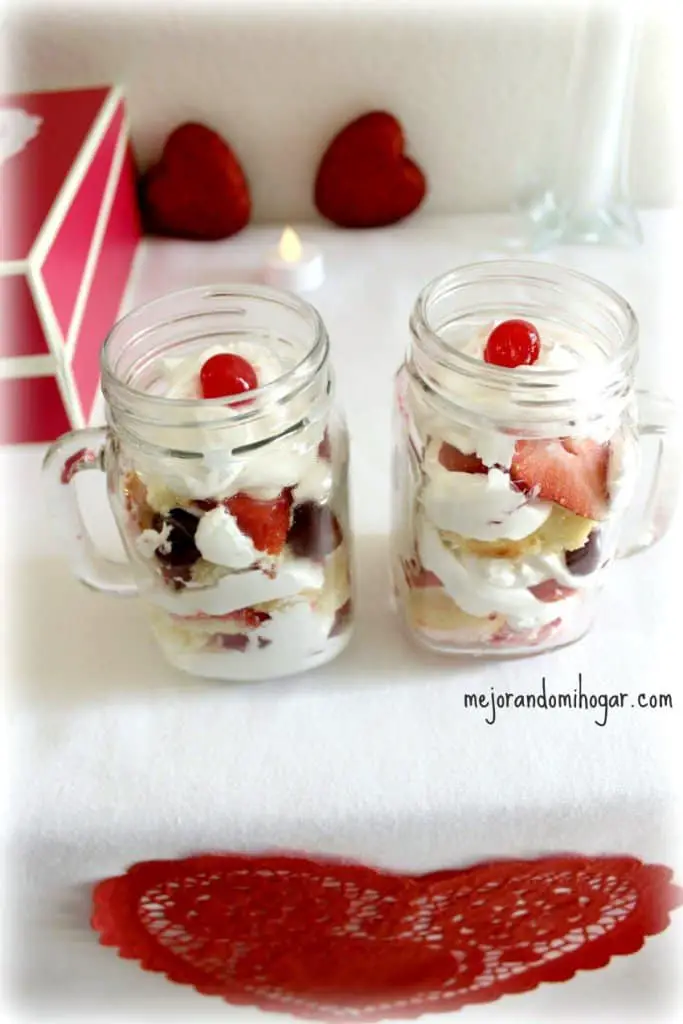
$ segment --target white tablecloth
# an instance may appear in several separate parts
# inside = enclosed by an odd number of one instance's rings
[[[358,233],[311,227],[302,233],[325,248],[328,280],[313,297],[330,331],[340,399],[346,408],[352,436],[352,502],[357,535],[358,627],[350,648],[335,662],[304,677],[270,684],[230,687],[186,678],[163,665],[134,601],[94,594],[72,581],[45,522],[38,475],[43,448],[6,449],[1,453],[8,575],[6,627],[11,658],[9,879],[20,912],[8,948],[17,1019],[93,1017],[95,1005],[118,1020],[261,1019],[145,974],[98,945],[87,924],[90,884],[140,859],[173,857],[199,851],[284,849],[356,858],[399,869],[421,871],[494,857],[559,851],[628,853],[675,865],[678,837],[673,756],[681,722],[674,643],[679,615],[672,594],[683,534],[680,527],[650,552],[615,566],[597,627],[587,639],[569,649],[527,660],[457,666],[416,652],[401,636],[389,610],[387,573],[391,379],[405,349],[410,305],[421,286],[448,266],[501,254],[495,241],[500,219],[470,217],[413,221],[384,231]],[[672,962],[683,928],[680,914],[666,933],[649,941],[644,951],[562,985],[461,1012],[462,1020],[599,1019],[668,1019],[674,1005]],[[681,393],[680,328],[676,312],[676,231],[671,213],[644,214],[646,245],[635,251],[564,248],[545,257],[586,270],[617,288],[631,301],[643,325],[640,383]],[[262,250],[278,235],[261,227],[219,245],[150,240],[142,251],[130,300],[137,303],[168,290],[201,282],[255,279]],[[589,711],[508,710],[489,726],[484,712],[463,708],[463,692],[537,691],[545,675],[549,691],[573,689],[580,672],[587,693],[674,693],[674,710],[613,709],[604,728]],[[87,473],[82,489],[104,546],[113,545],[113,527],[105,521],[102,481]]]

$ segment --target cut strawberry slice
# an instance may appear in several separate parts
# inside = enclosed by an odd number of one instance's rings
[[[332,638],[341,634],[350,622],[353,609],[350,597],[343,605],[336,610],[334,620],[327,638]]]
[[[539,628],[519,631],[513,630],[505,623],[491,638],[489,643],[495,646],[509,647],[528,646],[534,646],[539,645],[549,639],[562,624],[562,618],[558,617]]]
[[[434,572],[426,569],[419,564],[416,559],[403,562],[404,574],[409,587],[417,589],[429,587],[442,587],[442,582]]]
[[[444,441],[440,448],[438,458],[439,463],[447,470],[453,472],[461,472],[475,474],[486,474],[488,469],[478,456],[471,454],[467,455],[454,446]]]
[[[265,622],[270,620],[271,616],[269,613],[248,607],[228,614],[225,618],[239,623],[246,628],[251,629],[257,628]]]
[[[256,629],[265,622],[271,619],[271,615],[267,612],[261,611],[249,607],[221,615],[212,615],[201,611],[191,616],[173,616],[178,621],[205,621],[209,620],[219,622],[233,622],[247,629]]]
[[[329,462],[332,458],[332,448],[328,429],[325,431],[323,438],[318,447],[317,453],[319,458]]]
[[[588,439],[563,438],[547,440],[521,440],[516,443],[511,470],[511,480],[524,491],[533,493],[539,499],[556,503],[578,515],[595,520],[603,518],[608,510],[607,473],[609,457],[609,447]]]
[[[240,530],[251,538],[257,550],[273,555],[279,554],[284,547],[290,526],[292,497],[289,490],[284,490],[277,498],[271,501],[258,500],[240,492],[226,501],[225,505],[236,520]]]
[[[531,593],[540,601],[544,603],[550,603],[564,599],[576,593],[574,589],[562,585],[553,579],[549,579],[528,588]]]

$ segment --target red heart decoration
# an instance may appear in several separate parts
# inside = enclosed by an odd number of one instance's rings
[[[251,199],[248,184],[241,166],[229,145],[212,129],[197,123],[186,123],[175,129],[166,140],[159,162],[147,171],[140,182],[140,198],[144,224],[147,232],[199,240],[216,240],[234,235],[248,224],[251,212]]]
[[[318,169],[315,185],[315,206],[324,217],[343,227],[360,228],[385,226],[404,219],[420,206],[426,194],[427,186],[425,177],[419,166],[404,154],[404,134],[400,123],[393,115],[379,110],[364,115],[350,123],[333,138],[324,155]]]
[[[174,861],[145,862],[95,886],[93,923],[102,944],[117,947],[122,957],[139,960],[143,969],[164,973],[174,982],[194,986],[201,994],[222,996],[228,1002],[330,1021],[375,1021],[394,1016],[413,1018],[428,1012],[456,1010],[469,1003],[490,1002],[506,994],[529,991],[543,982],[567,981],[578,971],[606,966],[612,955],[635,953],[647,937],[663,930],[669,922],[669,911],[683,902],[683,891],[670,883],[671,870],[624,856],[604,857],[563,856],[527,861],[502,861],[420,876],[399,875],[362,866],[284,856],[254,857],[210,854]]]

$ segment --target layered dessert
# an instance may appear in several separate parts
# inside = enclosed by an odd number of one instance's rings
[[[194,674],[234,680],[270,678],[298,672],[326,662],[342,650],[350,634],[352,601],[347,512],[345,436],[331,425],[329,417],[301,417],[296,429],[280,429],[285,422],[277,406],[250,417],[250,398],[230,403],[230,412],[215,399],[255,391],[278,379],[287,367],[257,346],[238,341],[178,358],[159,360],[153,389],[157,395],[183,401],[173,441],[182,450],[174,451],[167,431],[154,440],[160,447],[139,452],[123,477],[123,530],[156,636],[171,664]]]
[[[603,420],[572,434],[570,421],[559,437],[527,437],[521,426],[515,428],[515,380],[519,369],[579,370],[591,351],[585,340],[551,324],[535,325],[523,320],[505,320],[470,329],[460,348],[468,357],[509,371],[511,401],[507,425],[458,421],[437,412],[404,380],[399,379],[399,401],[405,445],[402,470],[395,473],[400,511],[396,542],[395,591],[411,631],[431,649],[479,653],[516,650],[523,653],[571,641],[582,635],[590,622],[590,602],[600,584],[603,570],[614,555],[615,532],[613,522],[631,496],[636,469],[636,447],[622,427]],[[466,408],[464,390],[455,403]],[[569,374],[566,387],[576,387]]]

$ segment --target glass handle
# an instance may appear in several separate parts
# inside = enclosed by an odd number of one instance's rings
[[[638,389],[637,394],[639,418],[639,435],[642,448],[647,438],[653,438],[656,445],[652,481],[634,536],[626,539],[618,551],[618,558],[629,557],[650,547],[664,536],[670,526],[678,496],[681,453],[678,432],[675,428],[675,408],[670,399],[656,393]]]
[[[45,482],[48,512],[52,517],[71,570],[80,581],[95,590],[125,595],[137,593],[130,566],[112,561],[100,553],[92,540],[82,516],[73,482],[76,475],[85,470],[104,470],[104,456],[107,430],[103,427],[76,431],[65,434],[51,445],[43,461],[43,478]]]

